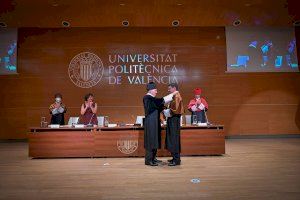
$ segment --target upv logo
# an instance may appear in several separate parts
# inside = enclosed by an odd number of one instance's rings
[[[101,79],[102,78],[104,69],[102,61],[96,54],[89,52],[82,52],[74,56],[69,65],[68,72],[70,78],[73,83],[77,86],[83,88],[89,88],[95,86]]]

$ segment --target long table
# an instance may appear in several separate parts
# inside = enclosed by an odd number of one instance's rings
[[[144,129],[141,127],[129,126],[131,127],[116,127],[110,128],[106,127],[80,128],[42,128],[36,127],[30,128],[29,137],[29,157],[38,158],[49,158],[72,157],[140,157],[144,156]],[[181,126],[181,155],[220,155],[225,154],[225,140],[224,127],[221,125],[211,125],[207,127],[189,126]],[[169,152],[165,149],[165,129],[163,126],[162,135],[162,149],[158,151],[158,156],[170,156]]]

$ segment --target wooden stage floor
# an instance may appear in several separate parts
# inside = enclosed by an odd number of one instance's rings
[[[178,200],[191,199],[270,199],[274,200],[279,199],[300,199],[300,138],[282,138],[278,139],[226,139],[226,156],[212,156],[182,157],[182,166],[170,167],[163,165],[156,167],[145,166],[143,158],[99,158],[93,159],[89,158],[71,159],[28,159],[28,145],[24,142],[8,143],[0,142],[0,199],[6,200],[15,199],[74,199],[82,200],[95,199],[99,200],[104,199],[120,200],[127,199],[133,200],[138,199],[146,200],[151,199]],[[192,178],[199,178],[201,183],[191,183]],[[160,158],[166,162],[167,158]]]

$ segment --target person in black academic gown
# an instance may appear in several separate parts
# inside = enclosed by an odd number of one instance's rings
[[[174,94],[170,94],[162,98],[156,98],[157,91],[155,83],[151,82],[147,84],[147,94],[144,96],[143,101],[145,114],[144,129],[144,137],[145,159],[145,165],[156,166],[157,166],[159,162],[161,162],[162,161],[156,159],[156,157],[157,149],[161,148],[161,132],[160,113],[163,109],[164,107],[164,103],[167,103],[171,101],[175,93]]]
[[[166,135],[165,142],[165,146],[171,154],[173,158],[170,160],[168,160],[169,164],[167,165],[172,166],[181,165],[180,154],[181,149],[180,140],[181,118],[181,116],[184,112],[184,108],[182,98],[179,92],[173,97],[173,100],[167,105],[167,109],[164,110],[164,114],[167,119]],[[168,87],[168,91],[171,93],[178,91],[178,84],[176,83],[170,83]]]

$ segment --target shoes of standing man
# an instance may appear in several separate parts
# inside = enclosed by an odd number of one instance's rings
[[[155,158],[153,161],[153,163],[162,163],[162,160],[159,160]]]
[[[181,163],[180,159],[179,161],[172,160],[174,161],[169,162],[168,166],[174,166],[182,164]]]
[[[162,162],[161,160],[157,160],[156,157],[154,160],[149,162],[150,161],[145,161],[145,165],[154,166],[158,166],[158,163],[162,163]],[[171,159],[167,161],[169,162],[168,166],[173,166],[180,165],[181,163],[180,159],[179,161],[175,161],[174,159]]]
[[[145,161],[145,165],[154,166],[158,166],[158,164],[156,162],[150,161],[151,162]]]

